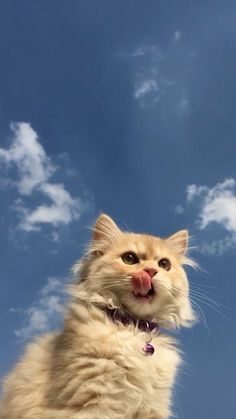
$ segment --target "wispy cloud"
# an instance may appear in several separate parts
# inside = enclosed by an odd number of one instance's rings
[[[173,85],[173,81],[168,77],[163,70],[163,65],[165,61],[165,56],[157,46],[151,45],[146,45],[144,46],[140,46],[130,53],[129,58],[136,61],[133,62],[135,70],[134,77],[134,84],[133,97],[138,102],[141,107],[153,106],[160,101],[159,100],[165,96],[169,88]]]
[[[190,101],[188,95],[187,88],[184,84],[182,75],[183,71],[179,71],[179,60],[177,52],[177,45],[183,35],[178,29],[170,39],[169,44],[166,45],[164,49],[157,45],[149,44],[140,45],[130,51],[123,51],[118,56],[127,61],[130,65],[133,75],[134,82],[133,85],[133,98],[142,108],[158,106],[158,107],[165,106],[165,113],[169,110],[178,117],[183,117],[190,108]],[[183,67],[188,61],[183,62]]]
[[[189,111],[190,107],[190,101],[188,97],[187,92],[184,90],[183,89],[179,95],[178,101],[176,103],[176,109],[179,114],[179,115],[183,115]]]
[[[177,30],[178,31],[175,31],[173,36],[173,40],[175,43],[179,42],[180,38],[181,40],[182,35],[181,31]]]
[[[139,57],[156,54],[160,55],[160,51],[156,45],[142,45],[138,47],[133,51],[129,53],[126,52],[124,55],[131,57]]]
[[[143,79],[141,80],[136,82],[136,83],[134,91],[134,98],[139,100],[141,105],[143,105],[143,100],[141,100],[145,97],[146,99],[147,97],[151,100],[153,100],[153,104],[155,103],[159,100],[160,96],[160,88],[157,84],[157,82],[153,79]]]
[[[231,248],[236,246],[236,179],[230,178],[216,184],[216,185],[211,188],[205,185],[200,185],[192,184],[187,187],[186,191],[187,201],[188,205],[194,205],[198,208],[197,225],[200,230],[206,230],[208,226],[213,224],[219,227],[219,239],[214,240],[209,243],[202,243],[200,250],[202,253],[215,254],[221,254]],[[221,235],[223,230],[227,233],[222,239]]]
[[[174,209],[175,214],[176,214],[180,215],[184,213],[184,209],[182,205],[177,205]]]
[[[236,245],[236,235],[231,235],[233,236],[227,236],[221,239],[210,241],[212,242],[203,242],[199,247],[199,252],[204,255],[219,256],[223,255],[226,251],[235,247]]]
[[[9,185],[16,188],[19,195],[13,206],[17,213],[20,219],[19,228],[25,231],[40,231],[43,225],[47,224],[57,228],[61,223],[66,225],[75,220],[79,219],[83,210],[83,204],[80,198],[72,197],[70,193],[65,187],[63,183],[55,183],[51,181],[52,176],[59,169],[52,162],[50,158],[46,153],[43,147],[40,143],[38,136],[29,123],[22,122],[15,124],[11,124],[12,137],[10,147],[7,149],[0,148],[0,163],[5,169],[7,175],[2,183],[2,188]],[[36,193],[39,194],[46,202],[32,208],[26,198]]]
[[[63,289],[65,282],[63,279],[55,277],[49,277],[44,287],[39,292],[39,298],[35,301],[26,309],[17,309],[13,308],[9,310],[12,312],[16,312],[24,317],[22,328],[15,330],[15,335],[22,340],[27,340],[31,338],[35,335],[55,328],[61,319],[63,312],[63,305],[64,299]]]

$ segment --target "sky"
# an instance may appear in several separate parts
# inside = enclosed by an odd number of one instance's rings
[[[191,256],[201,265],[199,270],[188,269],[192,298],[200,319],[196,327],[176,333],[185,354],[185,362],[179,374],[174,396],[176,414],[179,419],[234,419],[236,407],[236,304],[235,254],[236,250],[236,85],[236,1],[207,0],[203,1],[137,0],[39,0],[0,0],[0,243],[0,376],[6,374],[16,362],[27,343],[37,334],[59,327],[62,322],[64,287],[71,279],[70,268],[81,256],[90,236],[89,228],[102,211],[114,218],[121,228],[165,237],[185,227],[191,234]]]

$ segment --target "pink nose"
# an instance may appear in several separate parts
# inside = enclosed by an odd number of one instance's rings
[[[151,278],[152,278],[156,275],[158,271],[156,269],[152,268],[147,268],[143,270],[148,273]]]

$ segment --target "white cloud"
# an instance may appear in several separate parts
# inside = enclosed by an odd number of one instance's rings
[[[147,80],[142,80],[141,82],[137,83],[136,84],[134,92],[134,95],[135,99],[139,99],[146,95],[154,92],[155,93],[159,92],[160,89],[155,80],[151,79]]]
[[[22,219],[20,225],[21,228],[26,231],[38,230],[40,224],[50,224],[56,227],[61,223],[63,224],[67,224],[74,220],[78,219],[80,217],[82,209],[81,204],[79,199],[72,198],[70,194],[64,189],[64,185],[60,184],[52,184],[46,183],[40,187],[40,191],[53,202],[51,205],[42,205],[38,206],[35,210],[31,211],[25,211],[21,209]]]
[[[189,185],[187,188],[187,197],[188,201],[192,201],[196,199],[200,200],[201,207],[199,215],[200,227],[201,229],[205,229],[210,223],[215,223],[219,224],[224,227],[227,231],[232,232],[236,232],[236,196],[235,191],[236,181],[233,179],[225,179],[223,182],[219,183],[212,188],[205,186]]]
[[[209,254],[221,255],[227,250],[236,246],[236,179],[230,178],[216,184],[216,185],[211,188],[207,186],[198,186],[194,184],[188,186],[186,192],[188,204],[196,205],[199,211],[197,218],[197,224],[200,230],[205,230],[209,225],[214,224],[220,227],[219,232],[219,239],[214,240],[209,243],[202,243],[200,246],[200,253]],[[222,238],[222,229],[226,231],[227,235]]]
[[[49,277],[46,284],[39,292],[39,299],[37,300],[31,305],[26,309],[20,309],[25,318],[23,322],[23,326],[15,331],[15,335],[19,338],[23,340],[29,340],[32,336],[49,330],[56,326],[63,313],[63,288],[64,282],[62,279],[54,277]],[[10,312],[14,312],[16,309],[12,308]]]
[[[12,134],[12,141],[9,149],[0,148],[0,163],[2,163],[8,172],[8,178],[4,180],[2,187],[9,185],[16,187],[20,196],[25,199],[20,198],[16,199],[14,207],[20,218],[19,228],[28,232],[41,230],[41,226],[47,224],[56,227],[60,224],[68,224],[74,220],[79,219],[83,208],[82,201],[78,198],[73,198],[62,183],[53,183],[49,180],[57,169],[52,163],[39,141],[37,134],[28,123],[23,122],[11,125]],[[26,198],[36,192],[42,197],[49,202],[37,206],[33,209],[27,205]],[[17,171],[17,180],[11,180],[14,175],[11,171],[12,169]]]
[[[183,206],[179,205],[174,208],[174,212],[179,215],[182,215],[184,213],[184,209]]]
[[[43,297],[48,295],[53,292],[57,291],[61,289],[61,285],[62,283],[61,278],[55,277],[49,277],[46,284],[39,292],[40,295],[43,296]]]
[[[173,40],[176,44],[180,39],[182,35],[182,33],[178,30],[174,32],[173,39]]]
[[[16,183],[18,190],[21,195],[28,195],[32,193],[34,189],[48,180],[55,170],[55,169],[40,143],[36,132],[31,128],[30,124],[22,122],[23,123],[11,124],[11,129],[13,133],[12,143],[9,149],[7,150],[0,148],[0,162],[5,163],[10,168],[15,166],[18,172],[19,179]]]
[[[194,184],[190,184],[192,185],[188,185],[186,189],[187,200],[188,202],[192,202],[197,196],[199,197],[209,190],[208,187],[204,186],[198,186]]]

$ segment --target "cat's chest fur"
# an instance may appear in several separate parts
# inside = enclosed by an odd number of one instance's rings
[[[53,399],[50,403],[55,403],[55,407],[66,405],[78,409],[83,405],[91,401],[94,393],[93,382],[96,376],[96,385],[101,386],[100,390],[108,395],[110,400],[117,397],[121,399],[123,404],[127,404],[127,411],[135,417],[136,412],[142,412],[143,416],[148,408],[155,411],[163,411],[163,418],[170,410],[170,391],[174,380],[176,369],[180,361],[179,356],[172,339],[159,333],[157,335],[143,332],[132,325],[125,326],[106,318],[100,317],[95,312],[95,317],[91,316],[89,322],[80,322],[75,329],[65,330],[65,334],[58,339],[55,346],[57,352],[52,355],[53,363],[53,382],[49,385],[54,387]],[[151,356],[145,352],[145,345],[150,341],[154,348],[154,352]],[[63,387],[59,384],[63,382]]]

